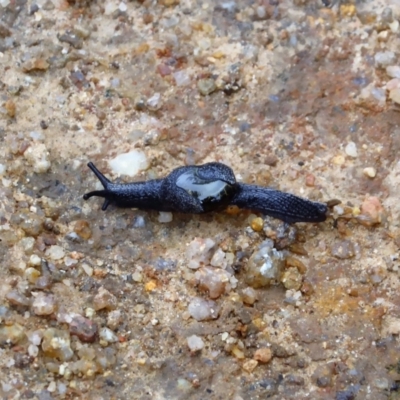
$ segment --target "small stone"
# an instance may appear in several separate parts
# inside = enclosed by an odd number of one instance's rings
[[[103,287],[99,287],[98,294],[94,297],[93,302],[93,308],[97,311],[103,309],[105,309],[112,310],[117,308],[118,302],[116,297]]]
[[[75,222],[74,228],[74,232],[82,238],[82,239],[87,240],[92,236],[92,232],[88,221],[84,220],[79,220]]]
[[[32,311],[37,315],[50,315],[54,313],[56,309],[56,301],[54,295],[50,294],[46,294],[42,292],[38,292],[33,301],[32,306]]]
[[[40,143],[33,143],[24,153],[25,157],[32,167],[34,172],[39,173],[45,173],[50,169],[51,165],[50,161],[48,160],[49,154],[44,144]]]
[[[377,52],[374,57],[376,65],[380,67],[385,67],[389,65],[392,65],[396,60],[396,55],[391,51],[384,51],[380,52]]]
[[[143,281],[143,274],[141,272],[137,271],[136,271],[134,272],[133,272],[131,276],[132,276],[132,280],[135,282],[139,283]]]
[[[22,68],[23,72],[44,71],[48,69],[49,68],[49,64],[45,59],[39,58],[33,58],[28,60],[22,64]]]
[[[118,327],[123,321],[123,316],[121,311],[119,310],[114,310],[110,312],[107,317],[107,325],[110,329],[114,330],[118,328]]]
[[[255,351],[253,358],[258,361],[262,363],[268,363],[272,358],[272,352],[270,348],[260,348]]]
[[[376,169],[372,167],[366,167],[365,169],[364,167],[363,173],[365,176],[372,179],[375,178],[376,174]]]
[[[69,325],[69,330],[71,335],[77,336],[82,342],[91,343],[95,341],[98,333],[98,328],[96,323],[89,319],[79,315],[75,315]]]
[[[31,344],[28,347],[28,352],[29,356],[34,358],[37,357],[38,353],[39,353],[39,349],[38,346]]]
[[[105,327],[101,329],[100,328],[99,336],[101,340],[103,340],[108,343],[114,343],[118,342],[118,337],[113,331],[106,327]]]
[[[377,18],[377,14],[373,11],[366,10],[362,10],[357,12],[357,16],[361,22],[362,24],[367,25],[373,24],[376,20]]]
[[[247,284],[255,288],[268,286],[272,283],[279,280],[281,275],[284,264],[284,254],[274,248],[274,244],[272,240],[268,239],[261,243],[251,256],[248,262],[245,273],[245,280]]]
[[[254,371],[254,370],[257,366],[258,365],[258,361],[253,359],[250,359],[243,363],[242,367],[245,371],[250,373]]]
[[[355,250],[353,242],[349,240],[339,240],[341,241],[337,241],[332,245],[331,252],[334,257],[341,259],[347,259],[351,258],[355,256]]]
[[[65,255],[64,249],[61,246],[55,245],[51,246],[46,250],[46,256],[47,256],[53,260],[56,261],[62,259]]]
[[[48,328],[43,334],[42,349],[46,355],[52,358],[56,358],[62,361],[67,361],[71,359],[73,355],[73,352],[70,346],[70,336],[68,332],[63,330],[52,328]]]
[[[10,99],[4,103],[4,107],[7,113],[7,114],[10,118],[14,118],[16,113],[16,106],[14,101]]]
[[[42,219],[37,215],[33,213],[25,211],[24,211],[17,215],[17,217],[20,221],[19,225],[22,230],[28,235],[33,237],[37,237],[42,231],[43,230],[42,225]]]
[[[201,337],[194,335],[187,337],[187,343],[189,348],[191,352],[196,352],[202,350],[204,347],[204,343]]]
[[[151,292],[155,290],[157,287],[157,282],[155,280],[151,280],[145,284],[145,289],[147,292]]]
[[[400,88],[398,87],[395,88],[389,91],[389,99],[398,104],[400,104]]]
[[[190,84],[191,80],[190,81],[190,77],[187,72],[188,71],[182,70],[180,70],[175,72],[174,71],[173,76],[174,78],[177,86],[185,86]]]
[[[35,245],[35,239],[32,237],[27,236],[29,237],[22,238],[20,242],[25,254],[29,254],[33,249],[33,248]]]
[[[12,290],[7,293],[5,297],[8,302],[12,305],[21,306],[29,306],[31,302],[30,301],[27,297],[21,294],[16,290]]]
[[[84,271],[88,276],[92,276],[94,271],[93,272],[93,268],[87,264],[86,263],[82,263],[81,266]]]
[[[342,155],[338,155],[334,157],[333,157],[331,161],[332,161],[333,164],[338,165],[343,165],[345,162],[345,157]]]
[[[172,221],[173,219],[173,214],[170,212],[160,212],[158,217],[158,221],[161,223],[168,223]]]
[[[264,220],[262,218],[258,217],[256,218],[254,218],[251,222],[251,227],[255,232],[259,232],[263,230],[264,222]]]
[[[357,147],[355,143],[354,142],[350,142],[346,145],[345,149],[345,153],[349,156],[355,158],[358,156]]]
[[[357,221],[362,224],[366,226],[370,226],[378,224],[382,221],[383,213],[383,209],[382,205],[380,201],[377,197],[371,196],[363,201],[361,208],[361,214],[357,216]]]
[[[326,365],[318,366],[314,372],[312,376],[312,379],[318,387],[324,388],[329,387],[332,385],[333,372],[333,369],[331,365],[327,364]]]
[[[252,305],[256,302],[258,298],[257,293],[253,288],[249,287],[246,288],[242,290],[242,300],[245,304]]]
[[[203,239],[199,238],[195,238],[188,246],[186,252],[186,256],[188,260],[188,267],[192,269],[198,269],[202,265],[208,264],[214,251],[216,244],[213,240],[209,238]]]
[[[16,344],[25,338],[25,328],[16,322],[15,324],[9,325],[5,325],[0,327],[0,343],[1,345],[12,344]]]
[[[211,259],[210,264],[212,265],[210,266],[221,268],[226,268],[227,264],[226,260],[225,259],[225,252],[220,248],[218,248]]]
[[[230,279],[231,275],[227,271],[217,268],[206,267],[202,267],[195,272],[195,277],[199,284],[199,289],[208,291],[210,299],[215,299],[221,296],[225,291],[226,286]]]
[[[214,319],[218,318],[219,310],[217,305],[218,304],[211,300],[207,300],[197,297],[189,303],[188,308],[189,313],[191,317],[198,321],[202,321],[207,320]]]
[[[136,176],[140,170],[145,170],[149,167],[149,163],[147,158],[145,154],[140,151],[134,150],[127,153],[120,154],[113,159],[109,161],[110,167],[115,174],[124,175],[131,177]]]
[[[236,357],[238,359],[244,359],[245,357],[244,353],[239,347],[235,345],[232,349],[231,351],[232,355]]]
[[[37,269],[30,267],[31,268],[27,268],[24,272],[24,276],[30,283],[35,284],[36,284],[37,280],[40,278],[41,274]]]
[[[388,65],[390,66],[386,67],[386,73],[392,78],[396,79],[400,79],[400,67],[397,65]]]
[[[198,89],[200,93],[204,96],[206,96],[214,92],[216,89],[217,88],[214,80],[212,79],[200,79],[197,84]]]
[[[41,259],[38,255],[34,254],[32,255],[31,255],[29,259],[28,264],[29,265],[33,267],[37,267],[41,265]]]
[[[305,182],[306,186],[310,187],[314,187],[315,185],[315,176],[312,174],[307,174]]]
[[[294,267],[290,267],[284,271],[281,282],[283,283],[284,287],[288,290],[299,290],[302,284],[302,276],[299,272],[297,268]]]

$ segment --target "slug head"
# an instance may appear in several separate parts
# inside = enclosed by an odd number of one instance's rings
[[[108,189],[111,184],[111,183],[95,166],[91,161],[87,165],[93,172],[100,181],[103,186],[105,190],[94,191],[84,194],[83,197],[84,200],[88,200],[91,197],[96,196],[105,198],[105,200],[102,206],[102,210],[105,211],[110,203],[112,195],[110,191]]]

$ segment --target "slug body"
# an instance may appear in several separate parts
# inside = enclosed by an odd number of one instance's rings
[[[104,189],[87,193],[82,197],[86,200],[93,196],[106,198],[101,209],[105,211],[110,203],[114,204],[119,207],[125,207],[161,211],[171,211],[197,214],[222,210],[230,205],[235,205],[241,208],[250,209],[282,220],[288,223],[301,222],[321,222],[326,220],[327,207],[325,203],[314,202],[294,195],[266,187],[237,183],[232,169],[222,163],[214,162],[198,166],[186,166],[177,168],[164,178],[140,182],[122,184],[110,182],[91,162],[87,164],[103,185]]]

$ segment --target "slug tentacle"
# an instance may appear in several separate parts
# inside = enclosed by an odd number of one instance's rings
[[[98,190],[87,193],[82,197],[86,200],[93,196],[106,198],[101,209],[105,210],[111,202],[118,206],[160,211],[174,211],[184,213],[203,213],[222,210],[229,205],[235,205],[241,208],[254,210],[282,220],[288,223],[301,222],[321,222],[326,220],[328,207],[325,203],[315,202],[286,193],[266,187],[237,183],[232,169],[222,163],[214,162],[196,166],[187,166],[176,168],[163,179],[155,179],[143,182],[137,182],[122,184],[112,183],[90,162],[88,166],[104,186],[104,190]]]
[[[322,222],[326,220],[328,207],[325,203],[315,202],[284,192],[266,187],[262,187],[254,185],[244,184],[238,184],[238,191],[232,200],[231,204],[239,207],[253,210],[282,220],[287,223],[304,222]]]

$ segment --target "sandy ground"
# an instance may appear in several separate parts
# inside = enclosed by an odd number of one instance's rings
[[[329,3],[315,0],[203,1],[190,0],[118,1],[0,0],[0,355],[0,392],[3,399],[338,399],[400,399],[400,295],[398,249],[400,242],[399,211],[400,90],[399,35],[400,4],[397,0]],[[341,200],[325,223],[296,225],[288,233],[278,220],[237,210],[203,215],[162,215],[158,213],[111,207],[103,213],[99,198],[84,202],[81,195],[99,186],[86,164],[91,161],[112,180],[133,181],[162,177],[177,166],[219,161],[231,166],[240,181],[273,187],[318,201]],[[253,255],[268,237],[287,259],[275,283],[261,287],[249,279]],[[115,174],[109,163],[115,156],[135,150],[145,157],[145,167],[132,177]],[[208,319],[195,318],[194,306],[212,312]],[[189,268],[191,261],[202,258],[199,270]],[[199,246],[209,240],[213,243],[208,252]]]

